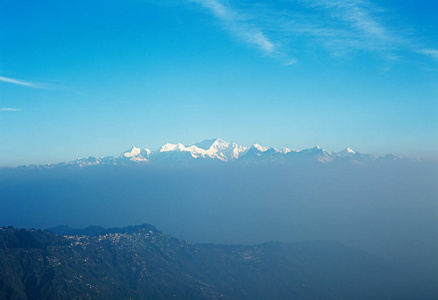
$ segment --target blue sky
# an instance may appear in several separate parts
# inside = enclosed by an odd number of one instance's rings
[[[117,155],[133,145],[154,150],[166,142],[194,143],[207,138],[218,137],[247,146],[256,143],[268,146],[302,149],[319,145],[330,151],[338,151],[348,146],[361,152],[437,159],[438,147],[438,1],[352,0],[279,0],[275,1],[211,0],[43,1],[16,1],[0,2],[0,166],[64,161],[89,156]]]

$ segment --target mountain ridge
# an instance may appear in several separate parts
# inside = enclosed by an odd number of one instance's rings
[[[12,227],[0,227],[0,257],[4,261],[0,266],[0,299],[239,299],[412,299],[416,297],[423,299],[435,299],[437,291],[434,279],[421,274],[413,274],[411,269],[401,268],[364,252],[334,242],[316,241],[290,243],[270,242],[251,246],[233,245],[202,244],[174,238],[158,230],[151,225],[145,225],[108,229],[101,227],[87,227],[107,231],[95,234],[74,234],[59,235],[46,230],[26,229],[16,229]]]
[[[185,145],[181,143],[174,144],[170,143],[165,144],[155,151],[146,148],[132,147],[118,156],[108,156],[104,157],[94,156],[89,157],[66,162],[54,163],[43,165],[29,165],[20,167],[46,167],[77,166],[81,167],[99,165],[138,165],[161,164],[172,164],[189,163],[195,161],[218,161],[227,163],[237,161],[243,161],[246,163],[255,163],[263,161],[277,162],[284,163],[289,161],[293,162],[302,161],[314,161],[320,163],[330,163],[336,161],[348,161],[359,164],[371,161],[386,160],[398,160],[399,158],[391,154],[383,156],[377,156],[369,154],[365,154],[355,151],[348,147],[341,151],[337,152],[330,152],[318,146],[311,148],[304,149],[300,151],[290,148],[277,149],[272,147],[265,147],[258,144],[254,144],[249,147],[227,142],[219,138],[213,138],[189,145]]]

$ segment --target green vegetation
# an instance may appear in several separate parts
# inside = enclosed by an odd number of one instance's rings
[[[173,238],[148,225],[118,229],[106,229],[90,226],[91,235],[83,235],[87,230],[77,231],[67,228],[59,227],[53,231],[69,231],[69,235],[62,236],[48,231],[7,228],[0,228],[0,299],[216,299],[386,299],[412,298],[415,294],[423,299],[436,295],[433,283],[423,279],[410,277],[409,272],[394,267],[372,256],[336,243],[322,242],[311,242],[290,244],[270,243],[254,246],[231,246],[193,243]]]

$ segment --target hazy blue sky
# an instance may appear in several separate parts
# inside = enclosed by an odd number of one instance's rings
[[[5,0],[0,2],[0,166],[63,161],[93,155],[116,155],[133,145],[154,150],[166,142],[194,143],[207,138],[218,137],[247,146],[256,143],[269,146],[301,149],[317,145],[337,151],[348,146],[361,152],[380,154],[390,154],[436,158],[438,146],[438,1],[398,0],[286,0],[268,1],[230,0],[94,1],[35,1]]]

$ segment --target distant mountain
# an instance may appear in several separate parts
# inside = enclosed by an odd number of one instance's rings
[[[366,253],[335,243],[318,241],[289,244],[269,243],[253,246],[231,246],[193,243],[168,236],[149,224],[118,229],[107,229],[99,227],[89,227],[83,230],[73,229],[65,226],[54,229],[59,235],[47,231],[7,228],[0,228],[0,299],[297,299],[436,299],[438,286],[430,278],[414,275],[415,271],[397,267]]]
[[[346,157],[350,157],[355,155],[356,153],[355,151],[348,147],[343,150],[335,154],[339,155],[337,156]]]
[[[93,157],[78,159],[74,161],[40,166],[32,166],[37,167],[77,166],[81,167],[95,165],[128,165],[161,164],[168,164],[189,163],[195,161],[214,161],[225,162],[242,161],[246,163],[254,163],[266,161],[286,163],[289,162],[306,162],[313,161],[323,163],[328,163],[336,161],[350,161],[356,163],[361,163],[383,159],[399,159],[391,155],[382,158],[367,154],[362,154],[354,151],[349,147],[340,152],[330,152],[317,146],[313,148],[297,151],[289,148],[279,149],[265,147],[255,144],[249,147],[241,146],[237,144],[227,142],[218,138],[203,141],[195,144],[186,146],[180,143],[174,144],[169,143],[162,146],[156,151],[145,148],[144,149],[133,147],[117,157]]]

